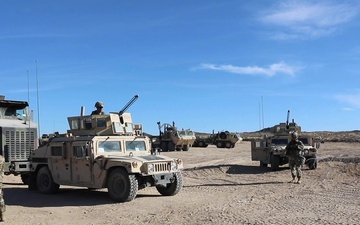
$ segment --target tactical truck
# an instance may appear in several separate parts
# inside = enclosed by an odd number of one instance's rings
[[[5,165],[4,174],[7,175],[13,174],[14,175],[21,175],[22,180],[26,185],[30,169],[30,164],[29,160],[30,152],[38,147],[38,137],[37,139],[38,126],[33,120],[32,114],[29,110],[29,105],[27,101],[7,100],[1,94],[0,99],[0,154],[5,158]]]
[[[117,202],[128,202],[135,198],[139,189],[154,186],[161,195],[168,196],[176,195],[182,188],[183,180],[181,170],[183,163],[181,159],[167,157],[159,154],[156,149],[152,149],[149,137],[143,135],[141,124],[133,124],[131,114],[124,111],[139,97],[135,95],[124,107],[119,113],[115,112],[104,115],[84,115],[84,106],[80,116],[68,117],[69,129],[66,134],[59,134],[51,138],[31,154],[31,170],[29,182],[29,189],[38,191],[45,194],[54,193],[59,190],[60,185],[78,186],[93,189],[107,188],[110,197]]]
[[[210,144],[215,145],[219,148],[234,148],[236,143],[241,139],[240,135],[237,133],[226,131],[219,131],[216,135],[213,130],[213,133],[210,135],[200,135],[196,136],[196,140],[194,142],[193,147],[206,147]]]
[[[178,130],[173,121],[172,125],[167,123],[162,124],[159,122],[157,122],[159,131],[159,136],[154,138],[153,141],[153,146],[162,149],[162,151],[172,151],[179,150],[188,151],[190,146],[193,144],[196,138],[195,136],[195,132],[189,129],[186,129]]]
[[[252,161],[260,161],[260,167],[266,167],[270,164],[272,170],[276,170],[279,169],[279,166],[284,165],[288,163],[288,158],[285,154],[285,149],[287,145],[291,140],[290,133],[295,131],[299,133],[299,140],[303,142],[304,146],[304,150],[305,164],[311,169],[317,169],[317,152],[320,147],[320,142],[308,135],[301,134],[301,127],[296,124],[295,121],[289,122],[290,111],[288,111],[286,123],[280,123],[272,128],[272,135],[268,136],[264,136],[263,138],[251,140],[251,153]]]

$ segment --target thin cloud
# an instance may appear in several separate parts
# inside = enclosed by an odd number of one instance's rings
[[[339,26],[352,20],[358,15],[359,11],[358,5],[353,5],[340,1],[286,1],[275,9],[264,13],[260,20],[266,24],[275,25],[283,29],[282,31],[278,31],[273,34],[273,38],[280,39],[287,39],[302,38],[306,37],[310,38],[314,38],[326,36],[336,32]]]
[[[205,63],[200,65],[199,69],[205,69],[221,71],[225,72],[238,74],[253,75],[264,75],[270,77],[271,77],[278,74],[283,74],[291,76],[294,76],[295,74],[299,69],[300,68],[293,67],[282,62],[278,63],[276,63],[271,65],[267,67],[251,66],[242,67],[230,65],[223,65],[207,64]]]
[[[334,97],[339,101],[342,102],[349,104],[354,107],[356,108],[360,108],[360,93],[356,94],[350,95],[338,95]]]
[[[346,107],[341,109],[344,111],[353,111],[354,109],[355,108],[350,108]]]

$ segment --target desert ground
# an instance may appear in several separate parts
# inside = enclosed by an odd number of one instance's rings
[[[132,201],[127,203],[114,203],[109,197],[106,189],[93,191],[82,188],[62,186],[59,193],[54,195],[46,195],[28,191],[27,186],[22,184],[19,176],[4,176],[4,196],[6,203],[6,224],[52,224],[185,224],[298,224],[360,224],[360,142],[324,142],[319,150],[319,164],[316,170],[303,169],[303,184],[288,183],[291,178],[290,172],[287,166],[283,166],[279,171],[272,171],[268,168],[259,167],[259,162],[251,162],[250,142],[243,141],[236,144],[234,149],[219,149],[211,145],[206,148],[192,148],[187,152],[165,152],[161,154],[183,159],[185,164],[183,172],[184,180],[183,188],[178,195],[170,197],[163,197],[153,188],[140,190],[137,197]]]

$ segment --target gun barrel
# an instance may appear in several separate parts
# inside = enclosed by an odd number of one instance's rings
[[[288,110],[287,115],[287,119],[286,123],[288,126],[289,122],[290,110]]]
[[[138,95],[135,95],[123,108],[119,111],[119,115],[122,115],[138,98]]]

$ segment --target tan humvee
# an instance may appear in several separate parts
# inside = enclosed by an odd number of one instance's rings
[[[157,151],[151,148],[150,138],[142,135],[142,126],[138,124],[133,124],[130,112],[126,114],[123,110],[118,113],[111,113],[107,115],[97,115],[68,117],[70,129],[67,134],[53,137],[44,145],[33,151],[30,158],[31,162],[31,169],[29,185],[30,190],[37,190],[42,193],[53,193],[58,191],[60,185],[65,185],[85,187],[93,189],[107,188],[111,198],[118,202],[125,202],[133,200],[137,194],[138,190],[146,187],[155,186],[159,193],[166,196],[176,195],[182,189],[183,179],[180,169],[184,167],[181,160],[159,155]],[[136,95],[124,108],[128,108],[137,98]]]
[[[279,169],[279,166],[284,165],[288,163],[288,158],[285,154],[285,149],[287,145],[291,140],[290,133],[295,131],[300,133],[299,140],[303,142],[304,146],[304,150],[305,164],[311,169],[317,169],[317,151],[320,147],[320,142],[309,136],[300,134],[302,128],[293,121],[289,123],[289,115],[290,111],[288,111],[288,118],[286,123],[281,123],[278,125],[274,126],[272,131],[273,135],[269,136],[264,136],[263,138],[255,139],[251,141],[251,151],[252,161],[260,161],[260,167],[267,167],[268,164],[270,164],[273,171]]]

